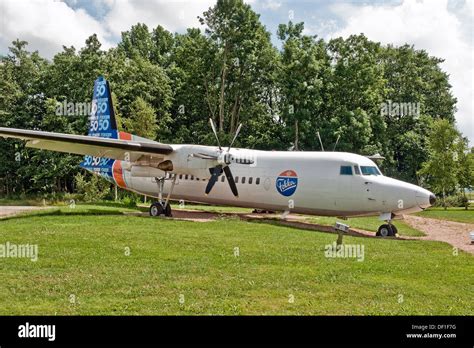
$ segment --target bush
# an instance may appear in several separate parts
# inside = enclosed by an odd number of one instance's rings
[[[95,202],[103,200],[110,192],[110,183],[97,175],[92,175],[88,178],[80,173],[78,173],[75,177],[76,186],[78,193],[82,194],[82,197],[85,202]]]
[[[469,203],[468,198],[464,195],[460,193],[457,194],[448,196],[445,199],[445,203],[446,207],[463,207],[467,209],[469,205]],[[443,199],[438,199],[435,205],[436,206],[441,207],[445,206],[443,204]]]
[[[135,207],[137,206],[137,202],[135,197],[126,196],[122,199],[122,203],[126,206],[129,207]]]

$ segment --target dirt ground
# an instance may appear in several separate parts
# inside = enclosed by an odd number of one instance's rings
[[[405,215],[404,220],[411,226],[425,233],[427,235],[422,237],[410,237],[410,239],[433,240],[446,242],[457,248],[465,251],[474,254],[474,243],[470,242],[469,232],[474,232],[474,225],[470,224],[451,221],[427,218],[410,215]]]
[[[14,215],[25,212],[44,209],[47,209],[48,207],[28,206],[0,206],[0,218],[2,218]]]

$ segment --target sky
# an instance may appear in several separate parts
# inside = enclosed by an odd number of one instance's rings
[[[273,43],[280,48],[276,33],[278,23],[305,22],[305,33],[318,36],[325,39],[363,33],[370,39],[385,44],[401,45],[408,43],[418,49],[424,49],[431,55],[446,59],[440,66],[448,73],[454,96],[458,99],[456,117],[457,127],[470,141],[470,145],[474,146],[474,117],[473,113],[474,67],[474,17],[473,0],[382,0],[368,1],[346,0],[327,1],[317,0],[246,0],[260,16],[262,22],[271,34]],[[78,0],[0,0],[0,55],[7,55],[10,42],[17,38],[28,41],[30,50],[38,50],[43,57],[51,58],[65,46],[82,47],[87,37],[96,32],[105,49],[114,46],[120,39],[120,34],[138,22],[145,23],[152,29],[159,24],[173,32],[183,32],[189,27],[200,27],[197,17],[214,4],[212,0],[98,0],[94,1]]]

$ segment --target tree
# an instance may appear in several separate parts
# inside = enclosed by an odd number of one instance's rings
[[[201,24],[207,26],[205,33],[216,48],[212,63],[214,67],[218,67],[217,79],[213,68],[207,82],[211,85],[217,83],[218,98],[216,115],[212,115],[217,119],[218,131],[233,134],[238,124],[255,116],[257,112],[262,112],[260,106],[268,101],[269,91],[273,87],[274,69],[277,57],[277,52],[271,43],[269,34],[261,23],[257,14],[246,4],[241,0],[218,0],[215,6],[206,11],[200,19]],[[208,99],[213,100],[210,94],[216,90],[207,88]]]
[[[169,141],[170,130],[166,127],[170,123],[169,116],[170,118],[169,110],[172,104],[172,92],[169,78],[164,68],[150,62],[150,61],[138,56],[133,59],[128,59],[118,50],[111,50],[108,54],[110,58],[107,60],[106,75],[110,82],[111,88],[116,95],[119,102],[119,111],[122,122],[127,123],[126,119],[131,117],[131,107],[133,102],[139,97],[151,106],[155,112],[158,124],[158,135],[154,134],[153,139],[158,136],[161,141]]]
[[[321,115],[323,100],[323,86],[329,71],[329,58],[326,52],[326,46],[322,39],[317,41],[315,37],[302,34],[304,27],[303,23],[294,24],[290,21],[287,25],[281,24],[278,29],[278,38],[283,41],[283,48],[278,78],[281,104],[281,116],[287,126],[287,130],[294,135],[293,147],[296,151],[300,148],[311,149],[315,147],[315,136],[316,130],[313,125],[322,125]],[[304,138],[300,139],[302,134]]]
[[[133,134],[146,138],[151,139],[155,139],[157,135],[158,128],[157,122],[156,115],[153,109],[143,98],[139,97],[131,104],[130,113],[130,117],[125,120],[125,127],[127,131]]]
[[[443,198],[443,205],[446,210],[446,195],[455,191],[458,180],[457,174],[459,169],[458,156],[458,151],[456,141],[459,137],[459,133],[451,123],[445,119],[440,119],[433,122],[429,136],[428,145],[428,152],[429,150],[428,160],[423,164],[419,174],[423,176],[429,187],[437,194],[441,194]]]
[[[340,134],[338,149],[363,154],[385,153],[386,139],[385,135],[386,125],[380,113],[380,105],[384,98],[386,81],[383,75],[383,67],[379,62],[382,48],[380,43],[370,41],[365,36],[361,35],[351,35],[346,39],[338,38],[330,40],[328,44],[328,51],[331,59],[332,73],[328,78],[324,99],[324,116],[327,124],[322,131],[323,139],[329,139],[334,144]]]
[[[466,211],[469,206],[467,197],[466,196],[466,190],[471,190],[474,186],[474,157],[473,153],[469,151],[468,143],[468,139],[464,137],[459,136],[456,143],[455,142],[456,147],[455,158],[457,161],[458,167],[457,174],[457,178],[459,186],[459,189],[464,197],[465,205]]]

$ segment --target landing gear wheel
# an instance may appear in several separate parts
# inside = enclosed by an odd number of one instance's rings
[[[160,216],[160,215],[165,213],[165,211],[163,208],[162,204],[159,202],[154,202],[150,207],[149,212],[150,216],[155,217]]]
[[[395,234],[397,231],[395,227],[395,226],[388,224],[382,224],[378,229],[376,236],[386,237],[389,236],[395,236]]]
[[[392,230],[393,234],[393,236],[396,236],[398,233],[398,231],[395,225],[391,225]]]
[[[172,213],[170,204],[168,203],[164,209],[164,215],[167,217],[172,217]]]

